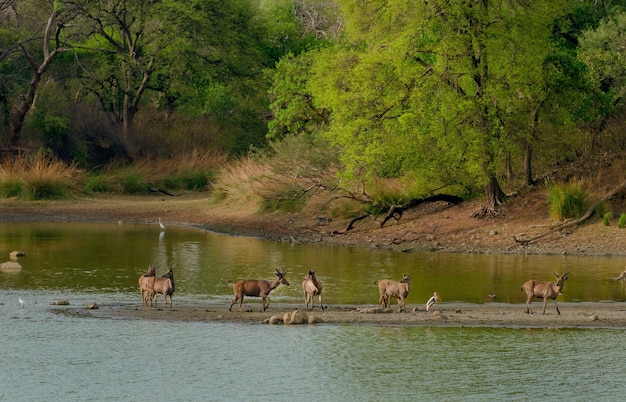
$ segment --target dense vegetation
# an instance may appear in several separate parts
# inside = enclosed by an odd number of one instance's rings
[[[212,183],[219,198],[238,198],[239,188],[254,192],[265,209],[299,209],[306,203],[339,214],[370,212],[442,191],[466,198],[484,194],[486,213],[495,210],[509,189],[533,185],[551,166],[606,150],[624,150],[625,138],[623,126],[626,79],[626,1],[581,0],[489,0],[408,2],[403,0],[128,0],[92,1],[9,0],[0,2],[0,142],[6,158],[20,148],[58,158],[74,169],[89,169],[82,191],[145,191],[152,186],[205,189]],[[146,161],[181,168],[167,177],[135,178],[119,173]],[[10,196],[20,192],[14,167],[33,164],[25,161],[4,167],[3,192]],[[196,162],[215,156],[204,168]],[[175,161],[192,160],[191,167]]]

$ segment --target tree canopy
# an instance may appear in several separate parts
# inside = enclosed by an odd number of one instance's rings
[[[96,2],[84,0],[16,0],[0,3],[0,137],[4,146],[45,146],[69,160],[102,161],[116,156],[112,143],[129,155],[162,155],[199,147],[236,155],[296,136],[319,137],[339,159],[338,177],[366,183],[377,178],[404,178],[420,191],[446,186],[459,195],[485,193],[485,213],[495,210],[504,197],[503,183],[512,177],[533,185],[533,167],[542,167],[605,146],[626,143],[615,129],[610,141],[605,141],[607,124],[623,115],[626,86],[624,39],[626,24],[623,1],[523,0],[402,1],[398,0],[111,0]],[[103,160],[90,156],[96,149],[107,157]]]

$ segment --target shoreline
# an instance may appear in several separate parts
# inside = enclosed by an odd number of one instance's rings
[[[211,205],[207,193],[186,193],[176,197],[164,197],[147,195],[107,195],[59,200],[27,201],[16,199],[0,199],[0,222],[103,222],[157,225],[159,216],[168,225],[186,226],[228,235],[254,237],[274,241],[406,252],[438,251],[460,253],[601,256],[626,256],[626,230],[604,225],[597,219],[576,227],[554,232],[534,242],[522,245],[514,239],[532,237],[549,229],[553,223],[546,219],[546,205],[542,198],[537,196],[532,200],[504,205],[498,217],[478,219],[471,217],[472,212],[480,206],[480,202],[467,202],[460,205],[437,203],[416,208],[405,212],[400,220],[392,220],[381,227],[381,221],[375,217],[359,221],[352,230],[344,232],[348,218],[320,222],[317,216],[306,216],[300,213],[258,213],[249,209],[228,205]]]

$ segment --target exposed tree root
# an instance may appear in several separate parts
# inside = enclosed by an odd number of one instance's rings
[[[626,188],[626,181],[610,192],[604,197],[599,200],[590,207],[581,218],[563,223],[563,224],[553,226],[547,231],[540,234],[534,236],[528,239],[519,239],[513,235],[514,240],[519,244],[524,245],[546,236],[556,231],[560,230],[581,224],[592,216],[595,210],[600,203],[607,201],[615,196]]]

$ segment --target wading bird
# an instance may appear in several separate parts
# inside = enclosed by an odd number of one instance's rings
[[[439,300],[440,302],[441,299],[438,293],[434,291],[434,295],[427,301],[426,306],[426,311],[429,312],[433,312],[434,310],[434,308],[433,307],[437,300]]]
[[[23,308],[24,308],[26,304],[24,300],[20,297],[19,296],[18,300],[22,307]]]
[[[159,216],[158,220],[161,231],[165,231],[165,225],[161,222],[161,218]]]

